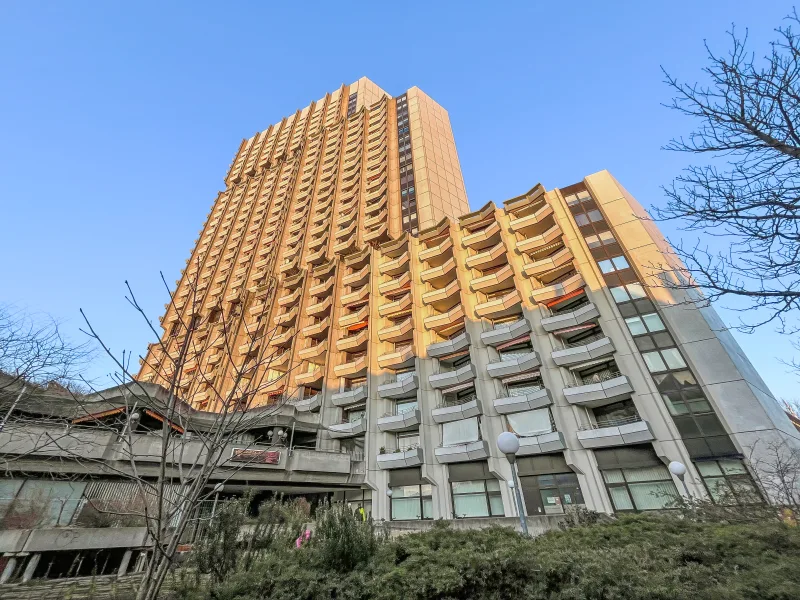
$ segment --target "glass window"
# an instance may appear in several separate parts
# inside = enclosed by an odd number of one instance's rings
[[[603,273],[609,273],[615,271],[615,268],[611,260],[602,260],[598,261],[598,265]]]
[[[599,234],[599,238],[602,244],[605,245],[615,243],[616,239],[610,231],[604,231]]]
[[[509,414],[507,416],[510,429],[519,436],[528,437],[549,433],[553,430],[549,408],[545,408]]]
[[[399,414],[404,414],[408,412],[416,410],[418,405],[417,401],[408,401],[404,402],[396,402],[396,414],[401,415]]]
[[[730,504],[761,503],[762,499],[747,470],[742,461],[737,459],[728,459],[724,460],[695,463],[703,481],[714,503]]]
[[[657,372],[667,370],[667,367],[662,358],[658,351],[652,352],[643,353],[642,356],[646,363],[647,367],[650,372]]]
[[[621,303],[629,301],[631,299],[628,294],[626,290],[625,286],[619,286],[610,288],[611,293],[616,303]]]
[[[656,313],[650,313],[641,316],[646,326],[648,331],[653,332],[661,331],[665,329],[665,327],[658,314]]]
[[[641,318],[637,316],[637,317],[626,318],[625,321],[632,335],[641,335],[647,333],[647,330]]]
[[[661,354],[665,361],[669,369],[675,369],[682,368],[686,367],[686,364],[677,348],[671,348],[667,349],[661,350]]]
[[[432,519],[432,485],[409,485],[392,487],[391,506],[391,520],[407,520]]]
[[[590,235],[592,236],[586,236],[585,239],[589,248],[593,248],[598,247],[602,245],[602,243],[599,238],[595,235]]]
[[[581,213],[580,214],[574,215],[575,220],[578,225],[582,227],[587,225],[590,223],[589,219],[585,214]]]
[[[451,489],[453,496],[454,517],[459,518],[497,516],[504,516],[499,482],[495,480],[478,480],[470,481],[451,482]]]
[[[630,267],[627,261],[624,256],[618,256],[611,259],[613,263],[616,270],[620,270],[625,269]]]
[[[587,213],[588,215],[589,220],[593,222],[597,222],[603,220],[603,217],[599,210],[592,210]]]
[[[573,206],[577,205],[581,203],[581,200],[575,195],[570,195],[566,197],[566,200],[569,206]]]
[[[443,445],[446,446],[462,444],[479,440],[479,432],[478,417],[473,418],[458,420],[442,424],[442,429]]]
[[[661,465],[651,467],[627,469],[616,469],[603,471],[603,477],[616,511],[635,510],[654,510],[666,508],[677,498],[677,491],[667,468]]]
[[[633,300],[642,299],[647,297],[646,293],[642,285],[638,283],[631,283],[626,286],[628,292]]]

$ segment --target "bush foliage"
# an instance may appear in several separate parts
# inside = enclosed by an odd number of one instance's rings
[[[262,555],[246,570],[231,571],[224,581],[180,592],[182,596],[199,600],[209,598],[222,600],[377,599],[498,599],[506,598],[582,600],[646,599],[651,600],[745,600],[786,600],[800,598],[800,530],[771,520],[758,523],[700,522],[672,517],[634,516],[574,527],[529,540],[504,527],[461,532],[439,524],[430,531],[389,540],[370,523],[363,523],[344,514],[331,512],[320,519],[324,526],[316,530],[313,539],[299,548],[286,547]]]

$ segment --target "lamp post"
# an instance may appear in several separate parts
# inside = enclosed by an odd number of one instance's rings
[[[392,520],[391,509],[391,501],[393,493],[392,489],[391,488],[387,488],[386,493],[389,503],[389,513],[390,519],[389,517],[390,522]]]
[[[692,497],[691,493],[690,493],[685,481],[685,475],[687,471],[687,467],[682,463],[678,461],[671,461],[668,466],[669,471],[678,478],[681,482],[685,491],[687,498],[691,499]]]
[[[224,484],[220,482],[214,486],[213,491],[215,495],[214,500],[212,507],[211,518],[212,522],[214,518],[218,500],[219,494],[224,488]]]
[[[512,480],[508,481],[509,487],[513,487],[515,494],[515,501],[520,521],[522,531],[525,536],[529,536],[527,524],[523,510],[523,507],[517,475],[516,466],[516,455],[520,447],[518,438],[514,433],[508,432],[502,432],[497,439],[497,447],[506,457],[510,464],[512,473]]]

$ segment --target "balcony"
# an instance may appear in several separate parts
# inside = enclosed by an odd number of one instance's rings
[[[292,275],[296,274],[299,269],[299,260],[295,259],[294,260],[285,262],[279,267],[279,272],[283,274]]]
[[[274,323],[277,325],[286,325],[295,321],[298,311],[297,305],[291,311],[285,312],[278,315],[274,318]]]
[[[391,279],[383,283],[379,284],[378,289],[381,294],[387,296],[394,294],[406,288],[410,287],[410,275],[406,272],[398,278]]]
[[[522,300],[519,290],[513,289],[507,293],[475,306],[475,314],[480,317],[499,318],[519,313]]]
[[[378,365],[380,368],[399,369],[414,366],[416,357],[414,351],[413,344],[410,344],[401,349],[386,353],[378,356]]]
[[[536,352],[531,350],[531,352],[523,353],[506,358],[498,362],[494,362],[487,365],[487,370],[490,376],[496,378],[503,378],[531,371],[539,367],[541,363]]]
[[[337,350],[342,351],[352,352],[366,349],[366,346],[369,339],[369,331],[366,327],[361,329],[356,333],[339,338],[336,344]]]
[[[518,339],[532,331],[529,323],[524,317],[516,321],[508,323],[502,323],[487,331],[482,332],[480,337],[484,344],[491,346],[495,346]]]
[[[538,225],[539,229],[546,218],[553,216],[553,207],[546,203],[529,215],[510,219],[509,228],[512,232],[531,233]]]
[[[541,389],[528,392],[527,394],[516,395],[495,399],[493,404],[496,410],[499,414],[507,414],[543,408],[552,404],[552,398],[547,388],[541,387]]]
[[[472,398],[468,401],[460,404],[449,404],[445,403],[432,410],[432,416],[434,421],[438,424],[474,417],[482,414],[481,406],[476,396],[473,394]]]
[[[357,377],[366,375],[368,364],[367,356],[363,355],[353,360],[341,364],[334,367],[334,372],[337,377]]]
[[[500,239],[500,224],[494,219],[489,225],[480,230],[462,237],[461,244],[466,248],[470,248],[478,250],[489,247],[496,244]]]
[[[326,261],[326,249],[323,245],[315,252],[309,253],[306,257],[306,262],[313,265],[317,265],[322,263]]]
[[[488,249],[468,257],[466,260],[466,267],[480,270],[484,270],[499,266],[507,262],[505,244],[501,241],[494,246]]]
[[[363,238],[364,242],[369,242],[378,240],[384,237],[388,236],[388,228],[385,223],[378,228],[371,230],[365,231]]]
[[[420,273],[420,277],[423,282],[430,283],[434,285],[443,285],[456,277],[456,265],[454,257],[451,257],[440,265],[424,270]]]
[[[508,286],[513,279],[514,273],[511,265],[505,264],[497,270],[486,275],[472,279],[470,286],[472,291],[488,293],[496,291]]]
[[[435,389],[446,389],[451,388],[473,381],[476,376],[475,366],[470,363],[459,368],[448,371],[445,371],[429,376],[429,384]]]
[[[440,256],[442,261],[451,256],[451,252],[453,245],[452,240],[449,236],[437,245],[419,251],[419,261],[428,262],[430,266],[435,266],[436,261],[440,260]],[[429,261],[434,261],[433,263]]]
[[[345,422],[328,426],[329,433],[332,438],[337,439],[352,437],[364,434],[366,430],[366,419],[362,417],[360,419],[350,422]]]
[[[551,432],[529,437],[519,437],[519,441],[520,447],[517,456],[525,456],[543,454],[566,450],[566,446],[563,433],[556,431]]]
[[[331,403],[335,406],[340,407],[345,407],[364,403],[368,396],[368,392],[366,384],[333,394],[331,397]]]
[[[417,427],[421,422],[420,410],[415,408],[394,414],[387,414],[377,419],[377,426],[379,430],[383,432],[390,431],[401,431]]]
[[[408,271],[409,256],[409,252],[406,251],[398,257],[394,259],[384,262],[379,265],[379,274],[395,276],[403,272]]]
[[[300,274],[294,276],[288,277],[283,278],[283,284],[286,289],[296,289],[300,287],[304,280],[302,271]],[[266,296],[267,285],[262,285],[264,286],[259,286],[259,294],[262,293]]]
[[[328,349],[328,341],[326,340],[302,349],[298,352],[298,357],[302,360],[309,360],[313,362],[322,358],[324,359],[324,355]]]
[[[320,367],[314,365],[315,368],[303,373],[296,375],[295,381],[297,385],[306,385],[319,384],[322,382],[324,375],[324,370]]]
[[[318,393],[312,396],[297,400],[291,402],[297,412],[315,412],[319,410],[322,402],[322,393]]]
[[[309,296],[322,296],[332,288],[335,281],[335,278],[330,277],[321,283],[313,286],[309,290]]]
[[[422,294],[422,303],[428,306],[431,306],[439,312],[443,312],[450,309],[455,304],[461,301],[459,280],[455,279],[442,288],[429,291]]]
[[[409,311],[412,305],[412,300],[411,293],[408,292],[397,300],[383,304],[379,308],[379,315],[383,317],[388,317]]]
[[[638,416],[634,416],[612,422],[589,425],[577,432],[578,440],[582,447],[586,449],[631,445],[652,441],[655,439],[648,422],[643,420]]]
[[[377,464],[380,469],[390,469],[412,467],[421,465],[424,462],[423,457],[423,451],[421,447],[416,447],[408,449],[386,452],[377,456]]]
[[[332,304],[332,297],[328,296],[324,301],[319,302],[310,305],[306,307],[306,314],[309,316],[321,316],[328,313]]]
[[[328,234],[324,234],[316,237],[311,237],[308,243],[308,249],[312,251],[322,246],[328,242]]]
[[[560,350],[554,350],[551,355],[557,366],[568,366],[582,363],[607,356],[615,352],[615,348],[612,340],[601,333],[589,339],[580,341],[573,344],[568,344],[568,347]]]
[[[451,330],[455,327],[460,328],[464,320],[464,312],[462,304],[458,304],[445,313],[431,315],[425,318],[423,322],[425,329],[440,332]]]
[[[588,303],[570,312],[561,313],[542,319],[541,324],[545,331],[554,332],[558,330],[577,326],[585,323],[599,316],[599,311],[593,303]]]
[[[339,327],[346,328],[364,321],[368,318],[369,312],[369,305],[365,304],[359,309],[354,312],[343,313],[338,320]]]
[[[398,342],[412,338],[413,332],[413,322],[411,316],[401,322],[381,329],[378,332],[378,336],[380,341]]]
[[[533,290],[531,297],[534,302],[543,303],[569,294],[584,287],[584,281],[582,277],[579,273],[575,273],[561,281],[551,285]]]
[[[569,249],[565,246],[553,254],[526,264],[523,268],[523,274],[528,277],[536,277],[540,275],[571,263],[573,256]]]
[[[337,254],[347,254],[356,249],[356,236],[354,235],[346,239],[335,244],[333,248],[333,252]]]
[[[297,288],[294,292],[287,295],[283,295],[278,299],[277,304],[280,306],[285,306],[295,304],[298,300],[301,294],[302,288]]]
[[[529,253],[537,251],[554,242],[562,237],[563,233],[559,226],[555,224],[543,233],[539,235],[533,236],[516,242],[516,249],[518,253]]]
[[[370,265],[366,264],[359,270],[354,271],[354,272],[344,276],[342,280],[343,285],[350,286],[355,288],[364,285],[369,280],[370,270]]]
[[[366,299],[369,295],[370,290],[368,285],[363,285],[359,288],[355,288],[352,292],[345,294],[341,297],[341,303],[345,306],[360,302]]]
[[[418,378],[416,373],[404,373],[398,375],[396,378],[378,386],[378,395],[382,398],[394,400],[399,399],[415,397],[418,389]]]
[[[457,462],[466,462],[479,460],[487,458],[489,454],[488,444],[484,439],[472,442],[450,446],[443,446],[435,449],[435,454],[437,461],[441,464],[445,464]]]
[[[288,368],[288,366],[291,360],[291,352],[286,350],[278,354],[273,355],[268,362],[270,368],[284,369]]]
[[[590,407],[601,406],[629,397],[633,392],[633,388],[627,376],[623,375],[618,372],[608,372],[594,378],[598,381],[585,380],[581,383],[571,386],[565,387],[563,391],[566,400],[571,404]]]
[[[437,358],[454,354],[463,350],[470,346],[470,335],[465,331],[458,335],[442,342],[430,344],[427,348],[427,353],[429,357]]]
[[[269,344],[272,346],[285,346],[290,345],[295,336],[296,332],[294,327],[289,329],[289,330],[282,334],[277,334],[269,340]]]
[[[303,336],[317,338],[325,337],[327,335],[327,331],[330,325],[330,317],[326,317],[325,319],[319,322],[308,325],[301,330]]]

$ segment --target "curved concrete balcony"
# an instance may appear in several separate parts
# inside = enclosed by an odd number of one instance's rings
[[[570,404],[591,407],[602,406],[629,397],[633,392],[633,388],[627,376],[619,374],[604,381],[566,387],[562,390],[566,399]]]
[[[424,270],[420,273],[420,277],[423,282],[434,284],[442,285],[447,282],[449,282],[456,278],[456,265],[454,257],[452,256],[441,265]]]
[[[319,410],[322,402],[322,393],[318,393],[309,397],[294,401],[291,403],[297,412],[315,412]]]
[[[321,316],[328,313],[332,304],[332,297],[328,296],[324,301],[315,303],[310,305],[306,307],[306,314],[309,316]]]
[[[330,317],[326,317],[322,322],[314,323],[302,328],[301,333],[306,337],[311,337],[318,338],[327,335],[327,331],[330,325]]]
[[[299,260],[296,258],[289,262],[285,262],[279,267],[279,272],[283,274],[292,275],[299,271]]]
[[[534,436],[524,437],[519,437],[520,448],[516,456],[525,456],[549,453],[565,450],[566,446],[563,433],[556,431],[555,431]]]
[[[330,291],[332,288],[336,278],[330,277],[321,283],[313,286],[309,290],[309,296],[321,296]]]
[[[345,212],[346,210],[343,205],[339,205],[339,214],[336,219],[336,225],[339,226],[352,223],[351,222],[358,217],[357,211],[353,210],[349,212]]]
[[[366,349],[369,338],[369,330],[365,327],[357,332],[356,334],[345,336],[338,339],[336,343],[337,350],[344,351],[353,352]]]
[[[327,244],[329,237],[327,233],[317,236],[311,237],[308,243],[308,250],[314,251],[319,248]]]
[[[516,245],[516,249],[518,253],[532,252],[537,251],[561,238],[564,234],[557,223],[541,234],[529,237],[525,239],[517,241]]]
[[[366,418],[362,418],[355,421],[336,424],[331,425],[327,428],[331,437],[336,439],[352,437],[364,434],[366,430]]]
[[[496,208],[493,201],[490,201],[478,210],[462,215],[458,218],[458,222],[462,229],[467,229],[489,220],[490,216],[494,215]]]
[[[371,216],[363,221],[363,227],[366,229],[371,229],[388,220],[388,214],[386,209],[384,209],[379,211],[371,213],[370,212]]]
[[[335,239],[338,241],[346,239],[349,239],[354,236],[358,224],[354,220],[349,226],[343,229],[337,229],[335,236]]]
[[[529,215],[513,218],[509,221],[509,229],[513,232],[530,232],[537,228],[541,228],[544,220],[553,215],[553,209],[550,204],[546,203]]]
[[[584,449],[632,445],[653,441],[655,437],[648,422],[636,417],[627,422],[606,426],[600,426],[594,425],[590,428],[582,429],[577,432],[578,441]]]
[[[339,242],[335,244],[333,248],[333,252],[337,254],[349,253],[356,248],[356,236],[354,235],[350,237]]]
[[[341,364],[334,367],[334,372],[337,377],[357,377],[366,375],[368,364],[368,360],[366,354],[352,361]]]
[[[429,376],[429,384],[435,389],[445,389],[457,386],[473,381],[476,376],[475,366],[470,363],[451,371],[447,371]]]
[[[388,228],[385,223],[379,227],[375,229],[365,231],[363,238],[364,242],[368,242],[375,241],[388,236]]]
[[[451,251],[453,246],[452,240],[449,236],[438,244],[420,251],[418,257],[420,261],[427,262],[429,266],[436,266],[438,262],[441,258],[442,262],[452,255]]]
[[[408,311],[412,305],[412,299],[410,291],[398,299],[392,302],[385,303],[380,306],[378,310],[380,316],[387,317]]]
[[[571,263],[573,256],[571,251],[565,246],[550,256],[526,264],[523,268],[523,274],[528,277],[536,277],[542,274]]]
[[[287,369],[291,359],[291,352],[288,350],[286,350],[281,353],[273,356],[269,359],[268,363],[270,368]]]
[[[285,312],[278,315],[274,318],[274,323],[277,325],[287,325],[294,322],[297,316],[298,311],[298,307],[296,305],[291,311]]]
[[[343,277],[342,282],[344,285],[354,287],[360,287],[369,281],[370,271],[370,265],[366,264],[361,269],[348,274]]]
[[[377,464],[380,469],[390,469],[412,467],[421,465],[424,461],[423,456],[423,451],[421,447],[417,447],[411,449],[395,451],[389,451],[383,454],[377,455]]]
[[[345,407],[364,403],[367,400],[368,394],[367,386],[363,385],[333,394],[330,397],[332,405],[339,407]]]
[[[310,253],[306,257],[306,262],[310,264],[315,265],[320,264],[326,261],[326,249],[323,245],[315,252]]]
[[[470,335],[465,331],[460,334],[450,339],[441,342],[430,344],[427,348],[427,353],[429,357],[437,358],[443,356],[447,356],[468,348],[470,345]]]
[[[434,307],[437,311],[442,312],[449,310],[453,305],[461,300],[460,293],[460,285],[458,279],[455,279],[442,288],[429,291],[422,294],[422,301],[425,305]]]
[[[498,325],[487,331],[482,332],[480,336],[482,341],[487,345],[494,346],[517,339],[526,334],[531,332],[531,327],[528,321],[523,317],[516,321],[509,323],[505,323]]]
[[[297,302],[300,297],[302,289],[298,288],[292,293],[279,297],[277,303],[280,306],[285,306],[293,304]]]
[[[398,257],[388,261],[382,262],[379,266],[379,271],[382,275],[386,274],[387,275],[395,276],[408,270],[409,256],[408,250],[407,250]]]
[[[507,261],[505,244],[501,241],[488,249],[468,257],[465,262],[467,267],[483,270],[499,266]]]
[[[285,333],[273,336],[269,341],[270,346],[285,346],[290,345],[296,334],[295,328],[293,327],[286,331]]]
[[[324,377],[324,370],[320,367],[313,369],[313,370],[301,373],[296,376],[295,380],[298,385],[308,385],[321,383]]]
[[[555,284],[533,290],[531,297],[534,302],[542,303],[564,296],[584,287],[585,283],[580,273],[575,273],[564,280]]]
[[[537,409],[551,405],[553,401],[549,391],[543,387],[541,389],[524,394],[495,399],[493,403],[497,412],[501,414],[507,414]]]
[[[367,202],[364,208],[365,215],[372,215],[380,211],[386,206],[387,202],[387,196],[383,195],[379,200],[372,202]]]
[[[338,320],[339,326],[345,328],[357,324],[366,320],[369,314],[369,305],[365,303],[359,310],[341,315]]]
[[[459,462],[466,462],[479,460],[487,458],[489,455],[488,443],[484,440],[476,441],[458,445],[437,447],[435,450],[435,455],[438,462],[444,464]]]
[[[415,397],[419,386],[416,372],[410,375],[399,376],[395,380],[379,385],[377,389],[378,394],[381,398],[390,399],[401,399]]]
[[[401,431],[417,427],[421,422],[421,418],[419,409],[414,409],[395,414],[387,414],[377,419],[377,426],[379,430],[383,432],[390,431]]]
[[[472,279],[470,283],[470,287],[472,291],[479,292],[490,293],[508,286],[513,279],[514,272],[510,264],[506,264],[499,269],[489,274]]]
[[[357,303],[362,301],[366,299],[369,295],[370,290],[368,285],[362,285],[362,286],[347,294],[345,294],[341,297],[341,301],[342,305],[347,306],[351,304]]]
[[[326,340],[302,349],[298,352],[298,357],[302,360],[307,360],[312,362],[316,362],[322,359],[323,361],[328,349],[328,341]]]
[[[289,289],[295,289],[301,286],[305,279],[304,270],[301,270],[301,273],[294,276],[288,277],[284,277],[282,281],[284,288]],[[263,294],[265,297],[268,290],[268,286],[264,284],[259,286],[257,294]]]
[[[407,272],[401,275],[401,276],[382,283],[378,285],[379,292],[383,295],[387,295],[395,293],[410,285],[410,274]]]
[[[599,339],[594,340],[588,343],[553,351],[551,355],[557,366],[566,366],[578,364],[610,355],[615,352],[614,344],[610,338],[604,336]]]
[[[330,225],[329,221],[323,221],[322,223],[316,226],[309,228],[308,233],[312,238],[313,243],[313,238],[317,238],[321,234],[329,229]]]
[[[411,316],[400,323],[383,328],[378,331],[378,336],[380,341],[398,342],[411,338],[413,333],[413,322]]]
[[[489,247],[495,245],[500,239],[500,226],[499,222],[495,220],[481,230],[462,237],[461,243],[464,248],[472,248],[477,250]]]
[[[402,349],[387,353],[378,356],[378,366],[382,368],[399,369],[414,366],[416,357],[413,348],[413,344],[410,344]]]
[[[450,329],[462,323],[464,319],[464,312],[462,304],[458,304],[448,311],[444,313],[437,314],[426,317],[423,322],[424,326],[427,330],[433,330],[439,332]]]
[[[366,190],[366,201],[371,202],[378,198],[386,193],[387,189],[387,182],[385,178],[383,178],[379,185],[373,185]]]
[[[541,322],[542,327],[548,332],[557,332],[558,330],[578,326],[598,317],[600,312],[593,303],[588,303],[572,311],[558,314],[542,319]]]
[[[494,362],[487,365],[487,370],[490,376],[496,378],[503,378],[531,371],[538,368],[541,364],[538,355],[534,350],[530,352],[506,358],[498,362]]]
[[[501,296],[475,306],[475,314],[480,317],[500,318],[514,314],[520,313],[522,299],[519,290],[514,289]]]
[[[431,413],[434,421],[438,424],[474,417],[482,414],[481,405],[475,396],[473,399],[462,404],[442,406],[433,409]]]

